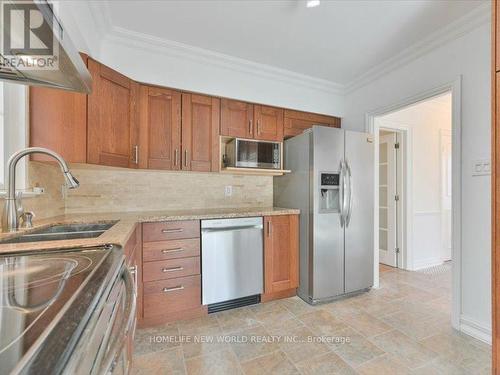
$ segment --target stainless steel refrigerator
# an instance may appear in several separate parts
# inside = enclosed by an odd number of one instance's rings
[[[370,134],[320,126],[313,126],[313,128],[284,142],[284,166],[292,173],[274,179],[274,206],[300,209],[300,283],[298,291],[299,296],[307,302],[313,304],[331,300],[339,296],[364,290],[373,286],[374,252],[374,150],[372,138]]]

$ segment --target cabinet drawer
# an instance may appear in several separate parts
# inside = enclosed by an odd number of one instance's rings
[[[196,257],[200,255],[200,241],[199,237],[194,239],[173,240],[167,241],[146,242],[143,247],[143,261],[148,262],[153,261],[173,259],[189,257]]]
[[[195,308],[201,306],[201,276],[190,276],[173,279],[144,283],[144,317],[149,317],[157,315],[167,315],[174,312]]]
[[[200,257],[192,257],[190,258],[174,259],[162,261],[149,262],[143,263],[143,281],[145,282],[157,280],[171,279],[181,277],[200,274]]]
[[[147,242],[169,240],[196,238],[200,238],[200,224],[199,220],[192,220],[188,221],[178,221],[154,223],[147,223],[143,224],[143,241]]]

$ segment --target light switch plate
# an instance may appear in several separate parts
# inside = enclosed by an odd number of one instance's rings
[[[490,175],[491,173],[491,163],[490,159],[481,159],[473,161],[472,166],[472,176],[483,176]]]
[[[232,195],[232,190],[233,190],[231,185],[227,185],[226,187],[225,185],[224,193],[225,197],[231,197]]]

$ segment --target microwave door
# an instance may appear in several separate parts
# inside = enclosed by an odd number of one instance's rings
[[[281,156],[280,143],[258,141],[244,140],[236,139],[236,167],[253,168],[278,169],[281,167],[280,158]]]

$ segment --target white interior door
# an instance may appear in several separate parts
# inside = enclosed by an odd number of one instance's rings
[[[397,134],[384,132],[380,135],[379,156],[379,262],[394,267],[398,267],[397,240],[397,210],[395,198],[397,194],[397,162],[395,148],[397,141]]]
[[[452,145],[451,132],[447,131],[442,131],[440,140],[441,146],[441,221],[442,243],[442,260],[447,261],[451,260],[452,244],[451,240],[452,234],[451,212],[452,204]]]

